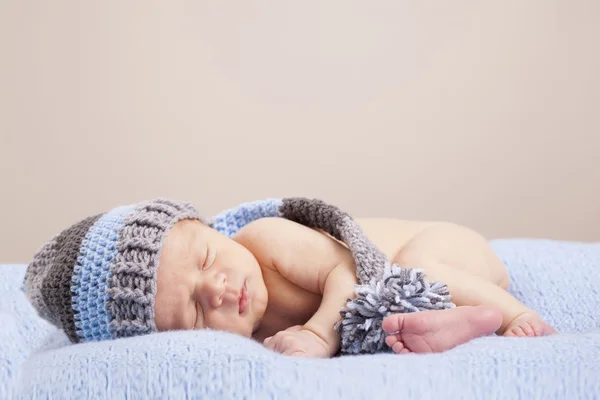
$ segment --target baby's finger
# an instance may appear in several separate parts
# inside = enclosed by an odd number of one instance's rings
[[[269,337],[264,340],[263,344],[265,348],[274,351],[279,351],[277,348],[279,341],[272,337]]]
[[[288,349],[282,353],[284,355],[298,357],[304,357],[306,356],[306,352],[305,351],[291,348],[292,349]]]
[[[302,326],[300,325],[297,325],[290,327],[285,330],[291,332],[295,331],[299,331],[302,330]]]

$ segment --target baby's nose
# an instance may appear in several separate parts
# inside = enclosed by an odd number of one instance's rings
[[[223,302],[223,298],[226,292],[227,277],[224,273],[219,273],[214,275],[211,279],[206,282],[205,288],[206,292],[209,296],[211,306],[215,307],[219,307]]]

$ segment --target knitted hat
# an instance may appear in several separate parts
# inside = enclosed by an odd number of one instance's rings
[[[105,213],[92,216],[76,223],[51,239],[35,255],[25,273],[25,288],[27,296],[39,315],[65,332],[73,343],[132,336],[149,333],[156,330],[154,319],[154,302],[159,254],[169,229],[179,220],[188,218],[201,220],[192,204],[161,199],[155,200],[115,208]]]
[[[438,309],[452,307],[446,285],[440,284],[430,285],[424,278],[421,270],[402,269],[397,266],[392,270],[387,258],[364,234],[359,226],[349,215],[338,208],[321,200],[293,197],[281,199],[270,199],[246,203],[224,211],[209,220],[202,219],[191,204],[161,199],[116,208],[106,213],[90,217],[73,225],[52,239],[36,254],[25,275],[27,295],[40,315],[66,332],[72,343],[142,335],[156,331],[154,320],[154,305],[158,264],[161,249],[169,229],[178,221],[185,218],[198,219],[228,237],[232,237],[244,226],[255,220],[266,217],[282,217],[312,228],[321,229],[347,245],[355,260],[357,277],[360,284],[357,290],[358,297],[341,310],[344,321],[336,326],[343,336],[343,352],[360,352],[365,350],[365,343],[377,350],[385,346],[383,334],[379,328],[383,316],[390,312],[410,312],[425,309]]]

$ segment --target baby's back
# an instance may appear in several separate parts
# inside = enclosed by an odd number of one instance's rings
[[[420,232],[437,223],[432,221],[418,221],[404,220],[389,218],[355,218],[355,220],[363,230],[365,234],[386,256],[391,261],[405,245]]]

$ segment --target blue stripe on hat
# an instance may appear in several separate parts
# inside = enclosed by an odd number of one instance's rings
[[[75,312],[74,318],[77,331],[83,342],[96,340],[111,339],[112,335],[108,327],[111,318],[104,303],[109,299],[106,292],[107,280],[111,275],[110,266],[116,257],[117,251],[118,233],[126,216],[135,210],[135,204],[116,208],[103,215],[88,231],[79,249],[78,263],[75,267],[72,280],[73,284],[71,290],[75,294],[72,299],[73,308]]]
[[[243,203],[237,207],[226,210],[213,217],[209,225],[219,232],[229,237],[234,236],[241,228],[257,219],[268,217],[281,217],[280,209],[283,203],[281,199],[268,199],[251,202]]]

